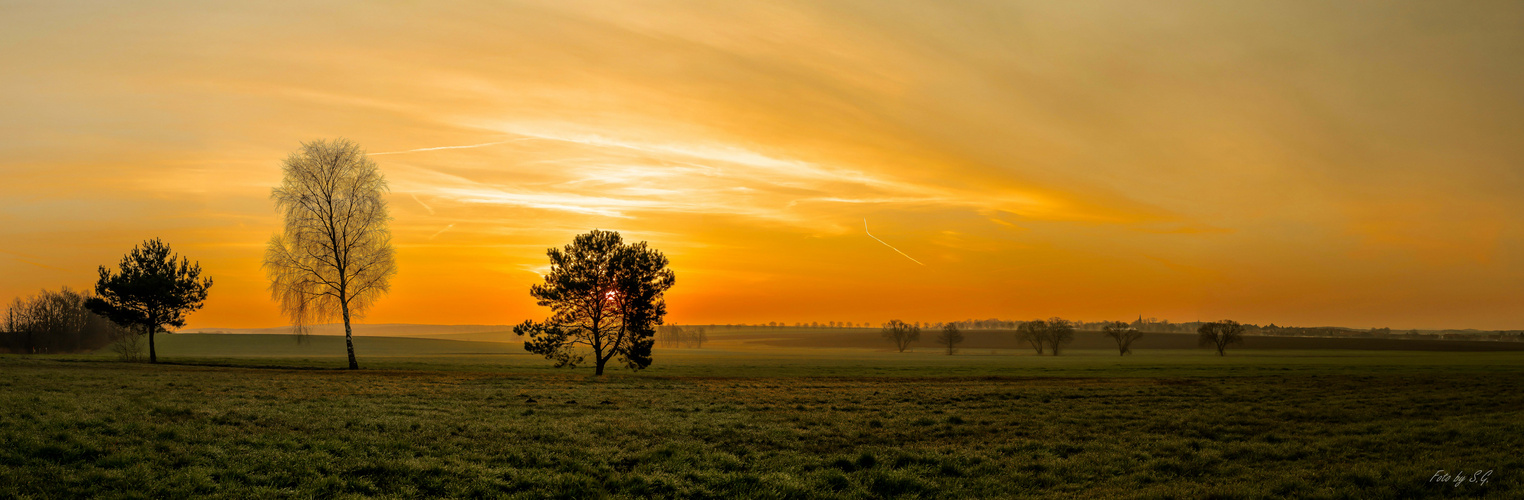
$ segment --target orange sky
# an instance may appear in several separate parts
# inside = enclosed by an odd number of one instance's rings
[[[238,7],[197,2],[6,3],[0,12],[0,300],[62,285],[89,289],[99,264],[114,264],[135,242],[158,236],[200,263],[217,283],[189,327],[256,327],[282,324],[258,264],[278,221],[268,194],[279,181],[279,162],[303,140],[346,136],[373,152],[389,182],[400,273],[366,322],[507,324],[544,316],[526,293],[546,264],[543,250],[592,228],[612,229],[666,251],[679,278],[669,297],[672,323],[1065,317],[1092,320],[1153,316],[1179,321],[1228,318],[1257,323],[1408,328],[1524,328],[1524,7],[1515,2],[763,2],[546,2],[270,2]],[[864,218],[874,235],[924,264],[913,262],[864,233]]]

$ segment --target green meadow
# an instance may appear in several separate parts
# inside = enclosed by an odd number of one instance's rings
[[[313,336],[303,343],[281,335],[161,335],[159,365],[119,363],[106,353],[74,356],[0,356],[0,497],[390,497],[961,498],[965,497],[1154,498],[1517,498],[1524,494],[1524,352],[1239,349],[1222,358],[1202,349],[1141,349],[1127,358],[1102,349],[1074,349],[1054,358],[1016,349],[964,349],[952,357],[925,345],[905,354],[866,347],[814,348],[763,347],[719,334],[703,349],[657,349],[650,369],[593,378],[589,368],[556,369],[512,343],[431,338],[356,337],[362,371],[345,371],[341,338]]]

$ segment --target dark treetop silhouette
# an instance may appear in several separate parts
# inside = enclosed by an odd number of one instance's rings
[[[1039,319],[1022,323],[1016,327],[1016,336],[1017,340],[1026,342],[1033,347],[1038,355],[1044,354],[1044,346],[1047,324],[1044,320]]]
[[[43,290],[32,297],[16,297],[0,317],[0,352],[27,353],[63,353],[93,351],[132,334],[125,328],[89,310],[86,304],[93,294],[75,292],[67,286],[58,291]]]
[[[1199,346],[1215,348],[1219,356],[1224,356],[1226,346],[1230,344],[1242,344],[1245,327],[1241,324],[1232,320],[1222,320],[1217,322],[1205,323],[1198,328]]]
[[[99,267],[99,279],[95,289],[96,297],[86,300],[86,308],[124,327],[140,326],[145,329],[149,339],[149,358],[151,363],[157,363],[154,335],[167,327],[183,327],[188,314],[201,308],[213,281],[209,278],[201,278],[201,268],[187,259],[177,257],[166,244],[156,238],[136,247],[121,260],[119,272],[114,273],[104,266]]]
[[[965,340],[965,337],[956,324],[950,323],[946,323],[942,328],[940,332],[935,339],[937,345],[945,348],[948,355],[954,355],[957,345]]]
[[[920,337],[920,327],[895,319],[883,324],[881,334],[883,338],[890,340],[894,343],[899,353],[903,352],[909,347],[911,343],[918,341]]]
[[[1143,333],[1127,323],[1118,321],[1104,323],[1102,330],[1103,335],[1116,341],[1119,351],[1119,355],[1126,355],[1131,353],[1131,344],[1135,341],[1143,336]]]
[[[594,230],[575,237],[573,242],[562,249],[548,248],[551,267],[542,284],[532,285],[530,292],[540,306],[550,307],[553,315],[543,322],[526,321],[514,328],[515,334],[529,336],[524,345],[526,350],[555,361],[555,366],[574,366],[585,359],[575,351],[578,346],[590,348],[594,359],[596,375],[602,375],[608,360],[618,357],[631,369],[639,370],[649,365],[656,327],[660,325],[666,312],[664,292],[674,285],[675,277],[663,255],[645,243],[625,244],[617,232]]]
[[[272,190],[272,197],[284,220],[283,231],[271,238],[263,265],[271,281],[272,296],[289,317],[299,336],[313,321],[342,318],[350,369],[359,369],[352,342],[351,319],[362,315],[373,301],[389,290],[389,280],[396,272],[386,204],[381,194],[388,188],[377,166],[356,143],[343,139],[303,143],[300,151],[289,156],[283,163],[284,177],[282,185]]]
[[[1075,328],[1073,322],[1057,317],[1052,317],[1046,321],[1043,338],[1048,344],[1050,352],[1055,356],[1059,355],[1063,347],[1073,341]]]

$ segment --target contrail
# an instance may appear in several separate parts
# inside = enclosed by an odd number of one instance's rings
[[[864,224],[865,232],[870,237],[890,248],[910,260],[920,265],[924,266],[924,264],[894,247],[872,235],[868,230],[866,219],[864,217]]]
[[[417,203],[425,208],[431,216],[435,214],[434,210],[428,205],[422,202],[416,195],[417,194],[410,193],[410,195]]]
[[[440,230],[428,238],[429,240],[433,240],[434,238],[447,231],[453,228],[454,224],[449,224],[444,228]]]
[[[528,140],[531,138],[517,138],[493,142],[470,145],[421,148],[409,150],[388,152],[368,153],[368,155],[377,155],[400,154],[416,152],[439,150],[454,149],[476,148],[497,145],[522,140]]]

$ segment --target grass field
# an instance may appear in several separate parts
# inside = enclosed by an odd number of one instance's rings
[[[977,497],[1328,498],[1519,497],[1524,440],[1524,352],[1473,352],[1240,350],[1223,359],[1201,350],[1143,350],[1124,359],[1104,350],[1074,350],[1054,359],[1013,350],[971,350],[949,357],[926,348],[903,354],[861,349],[740,349],[719,341],[714,349],[659,350],[650,370],[592,378],[590,369],[554,369],[511,344],[422,339],[356,338],[364,371],[317,369],[343,366],[341,338],[315,337],[301,346],[282,336],[170,335],[161,340],[161,359],[180,364],[154,366],[113,362],[107,355],[0,357],[0,497],[376,496],[667,497]],[[1493,470],[1486,483],[1440,484],[1429,480],[1440,470]]]

